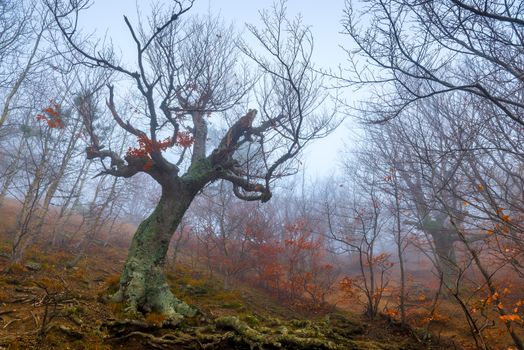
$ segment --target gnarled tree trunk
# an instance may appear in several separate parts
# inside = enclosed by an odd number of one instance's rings
[[[444,285],[453,290],[457,284],[457,278],[459,278],[459,274],[454,245],[455,240],[453,236],[445,230],[441,230],[436,232],[431,232],[434,243],[435,254],[437,258],[438,268],[442,276]]]
[[[444,218],[433,219],[428,216],[423,220],[422,229],[432,237],[433,243],[434,254],[436,258],[437,267],[442,277],[444,285],[452,290],[457,283],[458,273],[458,268],[455,251],[454,242],[456,241],[457,237],[453,229],[447,226]]]
[[[127,311],[132,313],[139,312],[156,312],[164,314],[172,320],[177,320],[185,316],[195,315],[195,310],[175,297],[167,283],[163,270],[170,241],[185,213],[198,191],[182,185],[175,189],[163,187],[161,199],[152,214],[140,224],[133,238],[128,256],[120,282],[120,289],[114,296],[115,301],[124,302],[127,306]]]

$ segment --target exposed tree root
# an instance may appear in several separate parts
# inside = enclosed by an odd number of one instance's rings
[[[120,283],[120,290],[111,298],[116,302],[123,302],[126,306],[126,312],[131,316],[136,316],[143,312],[145,313],[154,312],[162,314],[173,324],[177,324],[185,317],[193,317],[198,311],[177,298],[172,293],[163,273],[161,266],[148,267],[130,257]]]
[[[177,344],[181,344],[181,341],[173,338],[175,337],[169,334],[162,336],[158,337],[151,334],[138,331],[134,331],[124,335],[118,338],[112,338],[112,340],[119,341],[129,338],[134,337],[139,337],[144,338],[149,345],[155,348],[163,349],[165,348],[169,348],[169,346]]]
[[[85,336],[80,332],[75,330],[75,329],[68,327],[64,325],[53,325],[47,329],[48,332],[54,329],[55,329],[61,332],[74,339],[81,339]]]
[[[302,350],[311,349],[324,350],[369,349],[388,349],[395,350],[401,348],[397,345],[391,345],[379,342],[354,340],[354,335],[360,333],[362,329],[357,329],[349,322],[339,323],[340,319],[334,322],[328,318],[324,321],[314,323],[309,321],[291,321],[286,323],[276,320],[271,320],[268,325],[250,325],[234,316],[225,316],[217,319],[209,324],[201,326],[191,326],[181,323],[175,330],[139,321],[116,321],[106,325],[108,331],[110,335],[105,341],[123,343],[133,338],[135,342],[139,339],[149,346],[158,349],[193,349],[197,348],[210,350],[227,349],[291,349]]]

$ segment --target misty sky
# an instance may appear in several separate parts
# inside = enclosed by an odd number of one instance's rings
[[[310,25],[315,40],[314,55],[314,61],[317,67],[325,69],[337,69],[339,64],[344,64],[346,56],[340,45],[349,46],[349,38],[339,33],[342,29],[341,21],[343,14],[344,0],[330,0],[322,2],[310,0],[289,0],[287,4],[288,12],[291,16],[302,14],[304,24]],[[94,33],[95,37],[110,39],[118,52],[122,54],[123,59],[129,55],[134,55],[133,49],[134,45],[123,20],[123,15],[128,16],[135,24],[137,19],[137,5],[141,16],[144,20],[150,9],[151,1],[115,0],[107,1],[95,0],[93,5],[82,14],[81,22],[87,33]],[[346,121],[335,133],[325,139],[316,141],[306,149],[304,160],[307,168],[306,172],[307,176],[314,177],[329,175],[336,171],[337,162],[343,143],[351,144],[351,138],[348,124],[354,127],[354,123]],[[271,7],[273,0],[196,0],[194,7],[190,13],[197,14],[219,14],[227,23],[232,22],[241,31],[247,23],[258,25],[259,21],[258,10]],[[344,97],[351,103],[352,91],[344,91]]]

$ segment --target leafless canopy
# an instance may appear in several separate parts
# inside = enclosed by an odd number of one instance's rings
[[[361,10],[356,8],[347,0],[344,21],[344,32],[350,36],[356,46],[354,50],[347,50],[350,57],[350,77],[346,76],[346,82],[352,84],[374,84],[382,98],[375,100],[374,107],[386,120],[395,117],[415,101],[441,93],[454,92],[464,92],[478,97],[479,103],[485,103],[496,113],[504,115],[520,125],[524,125],[522,92],[524,72],[523,68],[524,32],[524,8],[520,1],[448,0],[443,1],[371,0],[364,3]]]
[[[233,182],[236,196],[246,200],[267,200],[271,197],[270,187],[273,180],[291,172],[294,165],[290,163],[310,140],[327,135],[336,125],[334,112],[320,114],[316,111],[328,96],[324,93],[322,78],[312,68],[313,39],[308,27],[304,26],[299,18],[291,21],[286,18],[284,2],[261,14],[263,28],[248,27],[262,50],[253,48],[237,38],[234,30],[225,26],[216,18],[186,18],[185,13],[191,9],[193,1],[173,1],[171,8],[154,7],[147,24],[140,22],[135,26],[125,15],[124,20],[136,46],[136,67],[132,69],[117,61],[112,48],[83,41],[78,30],[79,12],[89,7],[89,1],[64,2],[55,0],[47,2],[68,45],[75,50],[83,64],[112,71],[133,82],[137,92],[135,112],[143,117],[121,115],[115,86],[109,85],[107,106],[119,128],[154,146],[145,154],[127,153],[124,157],[102,145],[92,125],[93,116],[88,103],[84,104],[82,113],[91,141],[86,153],[89,159],[101,159],[104,170],[100,173],[128,178],[139,172],[147,172],[163,186],[174,178],[183,178],[204,161],[211,166],[203,182],[224,179]],[[207,152],[212,142],[207,128],[215,114],[222,115],[228,128],[213,151]],[[242,53],[259,67],[258,74],[251,74],[241,57]],[[247,108],[254,97],[260,111]],[[175,157],[161,153],[171,146]],[[177,175],[184,166],[187,170],[186,175]],[[237,116],[246,113],[243,117],[228,118],[233,114]]]

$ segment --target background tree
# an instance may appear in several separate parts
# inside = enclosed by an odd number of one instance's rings
[[[349,276],[348,272],[341,283],[343,291],[347,293],[347,298],[360,298],[359,292],[363,294],[365,310],[365,314],[372,319],[378,315],[380,306],[390,280],[389,271],[393,265],[389,260],[389,253],[380,250],[380,243],[384,238],[384,234],[391,222],[390,218],[385,212],[377,177],[367,173],[365,167],[357,168],[354,163],[348,170],[346,185],[351,184],[346,201],[326,201],[324,210],[328,224],[328,237],[338,243],[339,249],[355,257],[358,267],[356,275]]]
[[[518,165],[511,171],[504,165],[509,158],[516,164],[521,164],[520,153],[506,139],[518,137],[512,128],[513,122],[502,115],[487,117],[488,111],[473,98],[462,95],[438,95],[416,103],[406,108],[399,117],[382,124],[365,124],[367,142],[361,145],[369,172],[382,175],[388,185],[394,180],[403,202],[402,223],[406,230],[410,231],[409,244],[420,248],[431,260],[436,268],[435,275],[442,279],[443,293],[437,291],[433,305],[437,305],[437,297],[446,296],[446,302],[453,302],[460,307],[470,328],[472,337],[480,347],[488,346],[487,331],[497,318],[505,321],[500,325],[506,328],[515,345],[519,346],[520,338],[507,320],[520,317],[508,315],[514,311],[503,307],[500,285],[506,283],[508,268],[518,251],[518,243],[501,243],[521,236],[522,232],[519,222],[513,222],[512,216],[519,217],[521,212],[514,198],[520,191],[513,186],[520,181]],[[510,256],[503,260],[493,259],[500,250],[491,245],[498,233],[502,235],[499,241]],[[479,310],[477,303],[492,302],[493,296],[501,307],[492,308],[489,314],[484,306],[478,316],[471,310]],[[389,185],[381,188],[386,198],[390,194]],[[520,279],[518,269],[511,275],[516,279]],[[434,306],[429,313],[435,315]]]
[[[344,16],[344,32],[349,35],[356,46],[349,58],[351,63],[346,82],[361,84],[372,84],[375,88],[374,99],[368,105],[380,114],[381,121],[400,115],[406,107],[419,100],[442,93],[465,94],[496,114],[502,114],[516,125],[524,125],[522,117],[523,102],[522,97],[523,77],[522,64],[522,33],[524,26],[524,10],[519,1],[485,1],[471,0],[421,1],[373,0],[358,8],[350,1],[346,1],[346,8]]]
[[[1,131],[4,125],[16,99],[16,95],[20,92],[23,84],[33,70],[42,63],[42,55],[39,51],[44,34],[51,27],[47,11],[34,1],[3,1],[0,5],[0,89],[5,95],[0,113],[0,140],[2,135]]]

